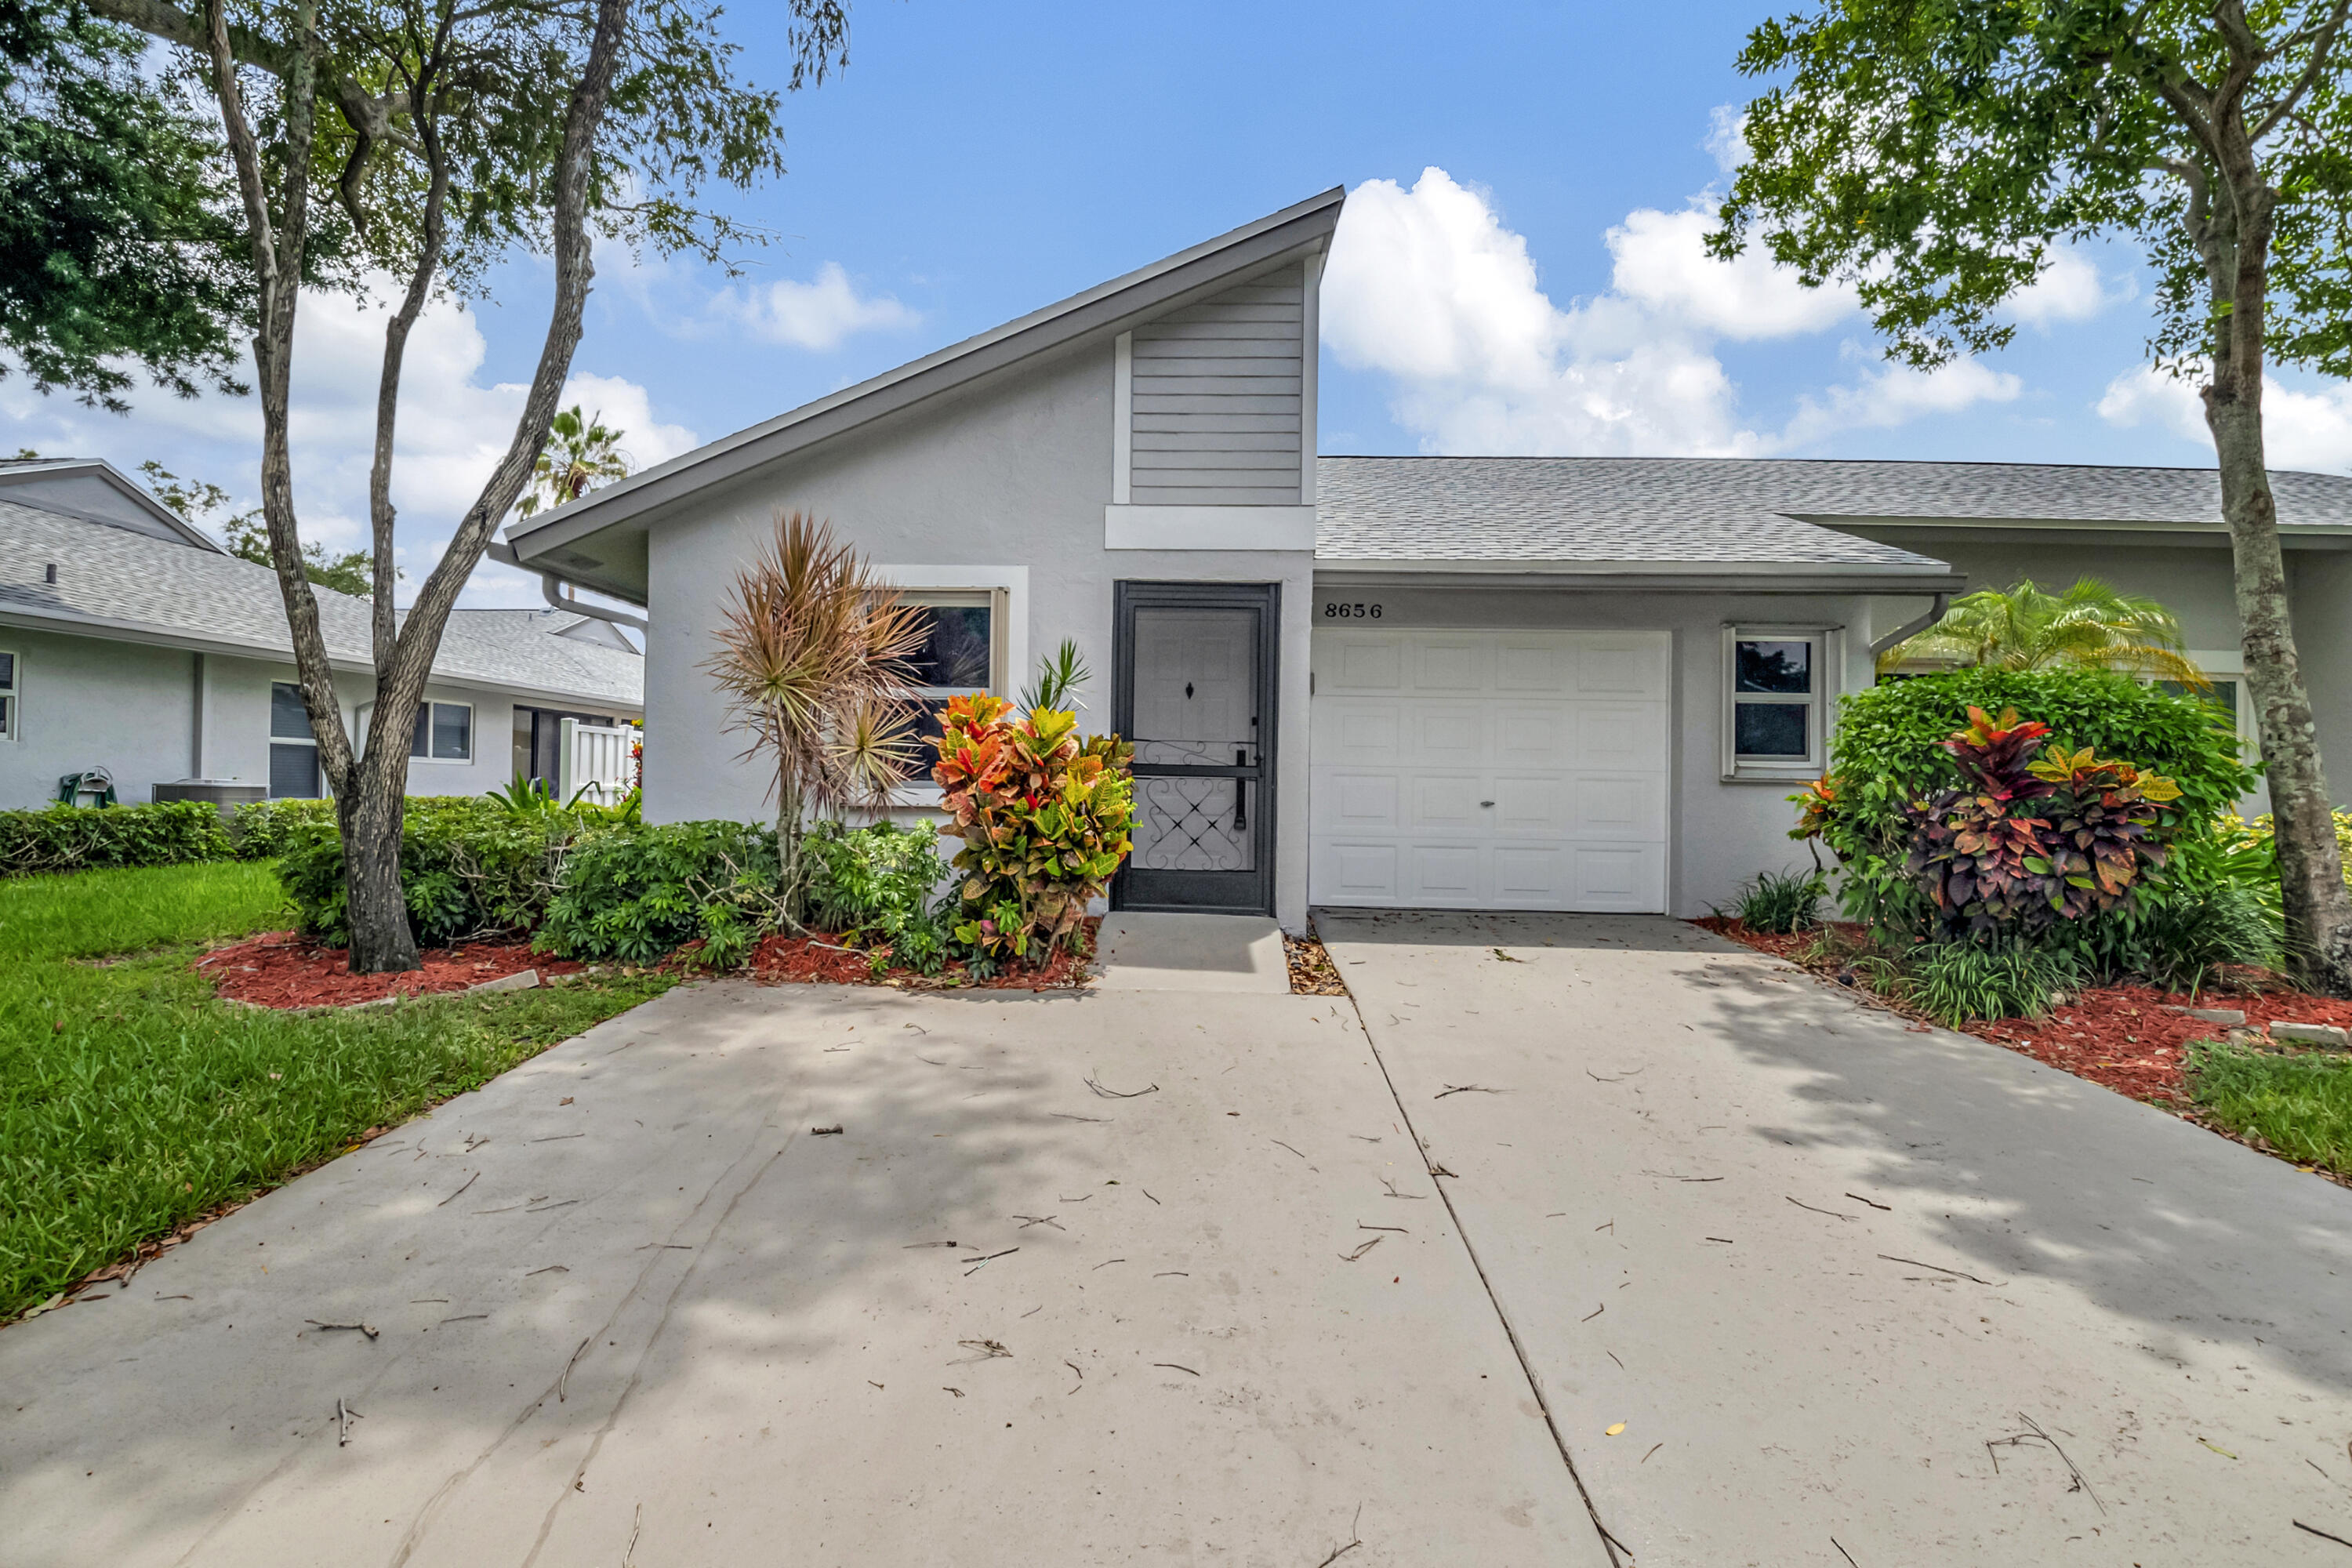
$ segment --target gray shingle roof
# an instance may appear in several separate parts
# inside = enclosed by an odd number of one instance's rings
[[[270,569],[239,559],[0,500],[0,610],[59,619],[59,630],[77,618],[136,628],[163,638],[207,647],[236,646],[291,659],[291,645],[276,577]],[[459,613],[450,616],[435,665],[435,679],[638,710],[643,701],[643,659],[635,654],[554,634],[578,619],[567,613]],[[330,655],[341,664],[365,666],[371,661],[370,611],[364,600],[315,589]],[[45,566],[58,567],[58,584],[45,583]]]
[[[1318,460],[1318,556],[1349,560],[1676,562],[1920,566],[1926,558],[1804,521],[1804,518],[2219,524],[2219,480],[2213,469],[1984,463],[1723,458],[1334,457]],[[2284,525],[2352,524],[2352,478],[2283,471],[2273,476]]]

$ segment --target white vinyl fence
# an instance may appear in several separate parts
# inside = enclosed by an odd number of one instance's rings
[[[629,793],[634,770],[632,752],[640,732],[636,726],[625,724],[608,727],[585,724],[568,717],[560,721],[557,799],[569,803],[584,789],[586,801],[606,805],[616,804]]]

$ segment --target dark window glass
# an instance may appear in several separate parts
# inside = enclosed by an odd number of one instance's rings
[[[431,705],[432,720],[431,741],[433,757],[444,760],[467,760],[470,754],[471,710],[463,704],[435,703]]]
[[[1809,705],[1791,703],[1735,703],[1735,750],[1740,756],[1803,759],[1810,752],[1808,731]]]
[[[11,653],[0,653],[0,690],[13,690],[15,686],[15,655]]]
[[[1740,640],[1736,643],[1736,689],[1744,692],[1802,695],[1811,693],[1811,644],[1801,640]]]
[[[424,758],[430,754],[428,750],[431,704],[426,703],[419,705],[413,726],[409,756],[413,758]]]
[[[2218,710],[2231,729],[2235,730],[2237,720],[2237,681],[2233,679],[2214,679],[2209,689],[2200,690],[2178,682],[2161,681],[2154,683],[2163,689],[2176,696],[2192,696],[2204,700]]]
[[[313,744],[273,744],[269,749],[269,793],[272,798],[316,798],[320,795],[317,750]]]
[[[299,687],[289,683],[273,683],[271,689],[270,720],[270,736],[275,739],[310,740],[314,738]]]
[[[984,690],[989,684],[991,666],[992,610],[984,605],[917,605],[916,610],[927,625],[928,636],[910,661],[914,673],[912,686],[940,689]]]

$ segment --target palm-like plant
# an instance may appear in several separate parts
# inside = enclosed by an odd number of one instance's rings
[[[629,475],[634,461],[617,447],[625,431],[602,426],[600,413],[585,416],[577,404],[552,416],[548,442],[534,463],[530,483],[517,510],[527,518],[543,507],[551,510],[580,497],[590,489]]]
[[[2007,591],[1983,590],[1958,598],[1936,626],[1879,656],[1881,672],[1913,660],[2025,670],[2065,664],[2083,664],[2144,673],[2203,689],[2210,680],[2186,655],[2178,620],[2153,598],[2119,593],[2102,580],[2084,576],[2060,595],[2042,591],[2029,578]]]
[[[901,605],[854,550],[836,542],[828,524],[794,511],[779,518],[774,540],[740,574],[722,609],[718,651],[704,665],[729,699],[728,730],[750,736],[742,760],[764,759],[773,767],[780,869],[778,894],[785,921],[797,927],[806,909],[806,879],[800,841],[809,814],[858,808],[879,811],[919,763],[911,704],[904,695],[916,675],[910,661],[926,636],[919,609]]]

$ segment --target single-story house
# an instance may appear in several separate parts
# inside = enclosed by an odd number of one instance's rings
[[[1969,584],[2065,584],[2090,571],[2174,606],[2198,658],[2226,682],[2237,668],[2228,552],[2211,471],[1974,463],[1319,456],[1316,448],[1318,279],[1345,195],[1336,189],[933,354],[709,444],[508,531],[524,564],[648,608],[646,811],[655,820],[765,814],[767,777],[739,755],[704,664],[728,585],[789,509],[822,515],[933,618],[922,695],[1016,690],[1041,652],[1071,637],[1100,673],[1088,720],[1135,741],[1140,820],[1112,902],[1131,909],[1269,911],[1295,930],[1311,905],[1701,912],[1757,870],[1790,864],[1789,792],[1821,771],[1835,699],[1874,680],[1874,651],[1924,626]],[[2278,475],[2304,658],[2340,778],[2352,764],[2352,479]]]
[[[316,796],[322,792],[315,745],[298,689],[280,589],[272,569],[235,557],[107,463],[80,459],[0,462],[0,807],[32,807],[58,799],[61,778],[103,768],[123,804],[152,799],[156,790],[217,799]],[[417,723],[408,781],[411,794],[475,795],[505,785],[519,773],[551,779],[561,719],[608,726],[643,714],[643,657],[613,625],[552,607],[543,610],[460,610],[451,615]],[[365,600],[314,588],[349,726],[362,725],[373,691],[370,609]]]

